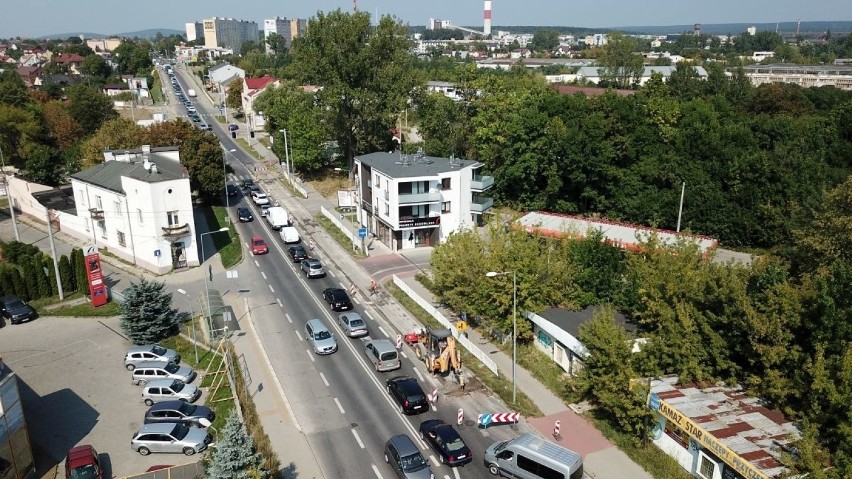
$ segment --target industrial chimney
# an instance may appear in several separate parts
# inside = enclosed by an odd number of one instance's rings
[[[484,15],[483,34],[486,36],[491,35],[492,25],[492,0],[484,0]]]

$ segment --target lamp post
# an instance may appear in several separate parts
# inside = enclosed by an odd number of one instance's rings
[[[499,276],[511,274],[513,279],[513,353],[512,376],[513,395],[512,400],[513,404],[516,403],[516,375],[517,353],[517,324],[516,320],[517,308],[517,292],[516,271],[512,270],[513,271],[501,272],[495,272],[493,271],[486,273],[486,277],[493,278]]]
[[[219,143],[222,147],[224,152],[223,157],[223,175],[225,187],[226,211],[226,221],[230,222],[230,216],[229,212],[230,210],[229,197],[229,193],[227,187],[228,183],[227,179],[226,160],[226,155],[229,153],[233,154],[237,149],[226,149],[223,144]]]
[[[196,364],[199,364],[199,359],[197,347],[196,332],[194,317],[194,312],[193,308],[192,299],[190,295],[185,290],[181,289],[177,289],[177,292],[187,297],[188,298],[191,312],[192,332],[192,336],[194,347],[195,356],[195,360]]]
[[[208,327],[212,335],[212,314],[210,308],[209,288],[208,283],[209,282],[208,275],[205,271],[204,275],[205,281],[205,288],[207,307],[207,311]],[[230,231],[228,227],[223,227],[218,230],[205,233],[201,233],[199,236],[201,245],[201,266],[205,262],[204,249],[204,236],[222,232]]]
[[[20,242],[20,238],[19,231],[17,226],[16,217],[14,209],[14,203],[11,195],[11,191],[9,185],[8,178],[5,171],[6,167],[3,152],[1,147],[0,149],[0,163],[2,163],[4,179],[6,189],[6,193],[9,203],[9,207],[14,229],[15,237],[16,241]]]
[[[292,185],[291,173],[291,169],[289,157],[288,141],[287,134],[287,129],[279,129],[279,133],[283,133],[284,137],[285,161],[288,180]]]

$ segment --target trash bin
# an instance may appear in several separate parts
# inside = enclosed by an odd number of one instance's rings
[[[231,132],[232,139],[236,139],[236,132],[234,131]]]

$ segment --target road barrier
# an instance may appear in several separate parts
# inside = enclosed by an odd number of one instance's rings
[[[557,441],[561,440],[560,428],[561,422],[560,424],[560,420],[556,420],[555,423],[553,432],[553,436]]]
[[[461,426],[463,422],[464,418],[464,413],[462,408],[460,408],[458,409],[457,418],[457,425]]]
[[[520,419],[520,413],[516,413],[483,413],[478,416],[477,422],[482,428],[486,428],[493,423],[494,424],[518,423]]]
[[[398,334],[396,340],[396,347],[399,351],[402,347],[403,340],[401,334]]]

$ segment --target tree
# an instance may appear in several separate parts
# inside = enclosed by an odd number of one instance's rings
[[[122,329],[134,344],[146,344],[155,343],[174,334],[176,327],[177,311],[171,307],[172,295],[164,291],[165,283],[149,282],[143,278],[137,283],[133,283],[123,292],[125,299],[120,305],[121,317],[120,324]]]
[[[26,177],[32,181],[49,186],[58,186],[65,173],[65,165],[61,160],[61,155],[59,151],[51,147],[43,145],[38,145],[30,151],[25,164]]]
[[[79,124],[69,112],[65,105],[60,101],[56,100],[52,100],[42,104],[42,119],[56,147],[63,150],[69,148],[80,140],[83,134]]]
[[[21,275],[24,282],[24,288],[26,292],[26,295],[21,298],[27,301],[36,299],[40,297],[38,282],[38,278],[36,272],[36,268],[32,257],[26,257],[21,262]]]
[[[612,32],[607,35],[607,42],[602,48],[601,54],[598,58],[599,72],[602,81],[621,88],[628,88],[637,83],[644,70],[642,56],[636,53],[637,44],[636,40],[619,32]]]
[[[255,451],[253,439],[246,429],[244,422],[240,419],[235,410],[232,409],[220,434],[217,446],[213,451],[206,469],[207,476],[211,479],[252,479],[266,477],[269,472],[261,470],[261,455]]]
[[[104,122],[92,136],[83,142],[81,149],[84,165],[88,167],[103,162],[103,150],[117,150],[139,148],[144,134],[144,129],[128,118],[117,117]]]
[[[243,83],[238,81],[231,83],[227,90],[227,94],[225,102],[227,107],[231,108],[235,112],[242,109],[242,99]]]
[[[51,278],[53,275],[52,261],[50,257],[46,255],[41,254],[33,258],[35,266],[38,283],[39,297],[44,298],[52,296],[55,282],[51,283]]]
[[[25,160],[29,151],[41,142],[43,138],[43,129],[37,115],[33,109],[0,104],[0,148],[3,152],[6,164],[13,165],[23,168]]]
[[[70,261],[67,255],[62,255],[59,262],[60,282],[64,292],[69,293],[77,290],[75,279]]]
[[[150,72],[153,65],[150,57],[150,53],[152,48],[150,43],[146,41],[136,41],[125,39],[120,45],[113,50],[113,59],[117,66],[117,72],[121,74],[140,75],[146,75]]]
[[[829,267],[834,264],[852,264],[852,252],[844,246],[852,236],[852,176],[849,176],[844,182],[827,193],[819,206],[810,214],[811,220],[793,232],[796,250],[796,259],[808,271]]]
[[[553,52],[559,45],[559,34],[556,30],[544,29],[542,30],[538,30],[534,33],[532,41],[530,45],[530,50],[541,52]]]
[[[69,101],[69,112],[77,121],[85,134],[90,134],[96,132],[103,123],[118,116],[117,112],[113,108],[112,101],[105,95],[96,88],[85,84],[79,84],[68,88],[67,93]]]
[[[76,291],[82,293],[87,296],[90,294],[89,282],[85,264],[85,257],[81,248],[74,248],[72,251],[70,260],[75,278]]]
[[[17,107],[22,107],[29,103],[29,99],[26,86],[21,78],[14,69],[6,69],[0,73],[0,105],[7,105]]]
[[[392,144],[390,131],[399,112],[404,109],[410,93],[419,80],[415,74],[406,27],[389,16],[382,17],[374,28],[371,24],[371,16],[368,12],[347,13],[338,10],[328,13],[319,12],[309,22],[306,35],[292,45],[290,70],[303,82],[324,87],[317,94],[317,107],[327,114],[327,123],[332,130],[341,149],[344,153],[351,169],[356,154],[375,151],[386,151]]]
[[[102,56],[95,54],[91,54],[85,57],[81,65],[81,71],[84,75],[91,76],[104,80],[112,74],[112,70],[110,66]]]

